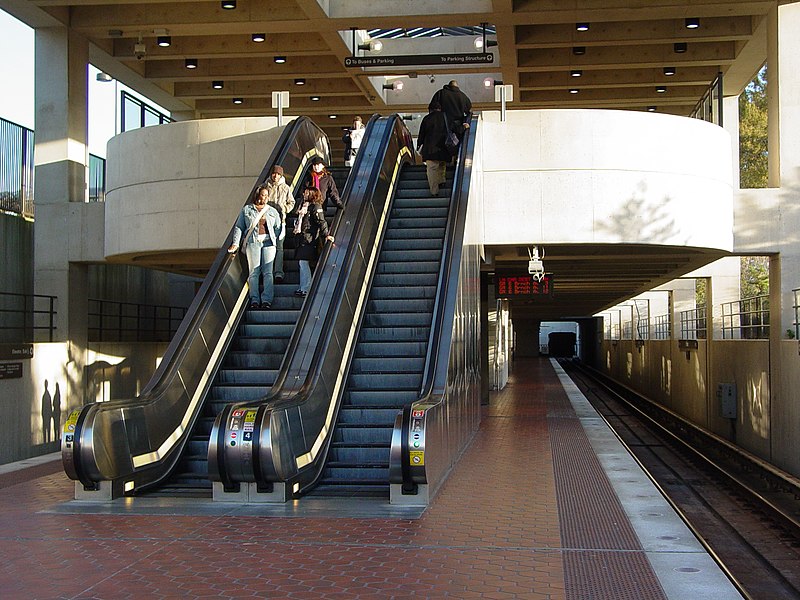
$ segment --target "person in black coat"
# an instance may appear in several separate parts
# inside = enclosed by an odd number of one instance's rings
[[[311,162],[311,169],[305,183],[305,188],[316,188],[321,192],[323,200],[322,205],[324,209],[328,204],[336,206],[338,210],[343,208],[343,204],[340,199],[339,193],[333,177],[327,169],[322,158],[316,155]]]
[[[298,259],[300,272],[300,287],[294,294],[305,298],[311,286],[311,265],[318,257],[318,245],[325,241],[334,242],[333,236],[329,235],[329,230],[322,206],[322,194],[317,188],[309,187],[303,193],[303,202],[297,212],[297,218],[294,229],[297,245],[294,256]]]
[[[446,175],[446,165],[451,160],[451,156],[445,145],[445,140],[448,130],[446,116],[442,111],[438,102],[434,100],[431,104],[430,112],[422,119],[417,140],[417,148],[426,164],[428,181],[431,195],[437,197],[440,184],[445,183]]]
[[[449,120],[451,131],[461,139],[465,130],[469,128],[472,115],[472,108],[471,101],[467,95],[460,89],[456,80],[452,80],[434,94],[429,105],[429,111],[432,110],[433,103],[437,102]]]

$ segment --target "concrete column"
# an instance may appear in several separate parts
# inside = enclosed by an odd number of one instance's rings
[[[739,145],[740,141],[739,136],[739,96],[731,96],[723,98],[723,117],[724,129],[728,132],[731,137],[731,151],[733,182],[734,188],[739,188],[740,184]]]
[[[768,112],[768,187],[777,187],[781,186],[780,157],[781,144],[780,133],[780,122],[781,118],[779,101],[781,80],[780,75],[782,67],[780,62],[778,20],[778,8],[774,7],[768,12],[767,33],[767,57],[768,75],[767,90]]]
[[[36,29],[35,84],[35,168],[34,293],[57,296],[57,311],[55,341],[68,342],[68,371],[79,379],[68,383],[67,406],[83,403],[80,379],[85,364],[87,340],[87,266],[69,262],[70,248],[79,243],[84,235],[76,217],[87,198],[88,131],[87,124],[88,87],[87,79],[88,57],[88,42],[62,27]]]
[[[768,73],[771,83],[773,70],[777,72],[778,117],[780,186],[796,188],[800,180],[798,169],[800,165],[800,108],[800,42],[797,34],[800,23],[800,5],[795,3],[778,7],[778,29],[777,52],[778,69],[773,69],[770,62]],[[770,134],[772,134],[771,122],[773,106],[769,105]],[[774,150],[770,147],[770,157]]]

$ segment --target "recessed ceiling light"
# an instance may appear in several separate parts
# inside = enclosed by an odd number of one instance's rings
[[[274,62],[278,64],[282,64],[286,63],[287,59],[286,56],[275,56],[274,58]]]
[[[648,112],[655,112],[657,109],[657,107],[655,106],[648,106],[647,109]]]
[[[194,69],[198,67],[198,60],[195,58],[189,58],[185,59],[185,67],[188,69]]]
[[[222,0],[221,5],[222,9],[229,10],[235,9],[237,5],[237,4],[236,0]]]
[[[581,46],[577,46],[572,48],[572,53],[575,55],[584,55],[586,52],[586,47]]]
[[[224,87],[224,82],[220,80],[214,80],[216,81],[212,81],[212,88],[215,89],[223,89]]]
[[[320,99],[320,97],[318,96],[310,96],[310,100],[313,101],[319,101]]]
[[[304,78],[295,78],[294,81],[295,85],[305,85],[306,81]]]
[[[235,97],[237,98],[233,98],[232,101],[233,103],[239,105],[243,103],[243,98],[239,97]]]
[[[695,29],[699,28],[700,24],[700,20],[696,17],[691,17],[693,18],[686,18],[685,23],[685,27],[688,29]]]
[[[570,73],[571,77],[581,77],[582,75],[582,70],[571,70]]]
[[[571,94],[575,94],[579,93],[579,89],[575,88],[573,88],[569,90],[570,95]]]
[[[674,44],[674,52],[677,53],[683,53],[687,52],[688,47],[686,42],[678,42]]]
[[[258,43],[264,42],[266,38],[266,37],[265,33],[256,33],[252,34],[252,41]]]
[[[659,86],[657,87],[656,88],[656,92],[659,93],[665,93],[667,90],[666,86]]]
[[[590,24],[587,22],[579,22],[581,23],[576,23],[576,30],[581,32],[588,31],[590,28]]]
[[[336,119],[337,117],[337,115],[335,114],[330,114],[329,117],[331,119]]]
[[[672,76],[676,74],[676,67],[663,67],[663,72],[665,76]]]
[[[171,44],[171,36],[166,35],[162,35],[157,37],[157,45],[161,47],[169,47]]]

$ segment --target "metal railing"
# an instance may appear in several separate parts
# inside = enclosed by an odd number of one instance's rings
[[[722,329],[723,339],[769,339],[769,295],[762,295],[722,304]]]
[[[703,120],[717,125],[723,127],[723,84],[722,73],[718,73],[717,77],[713,80],[701,99],[697,104],[690,114],[691,117]]]
[[[34,162],[33,158],[34,144],[34,131],[0,118],[0,210],[15,213],[32,219],[34,213]]]
[[[653,322],[653,328],[652,339],[657,340],[666,340],[671,339],[671,321],[669,313],[664,315],[656,316],[652,318]]]
[[[52,342],[54,339],[57,296],[0,292],[0,340],[7,343],[30,342]]]
[[[695,309],[688,310],[679,312],[680,330],[680,339],[707,339],[707,329],[706,308],[703,306]]]
[[[95,299],[89,299],[88,315],[89,319],[88,334],[90,342],[167,342],[171,340],[178,328],[187,310],[183,307],[135,303]]]

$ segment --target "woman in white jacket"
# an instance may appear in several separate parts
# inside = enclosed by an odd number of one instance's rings
[[[248,261],[249,271],[248,285],[249,285],[250,309],[270,309],[274,296],[273,267],[278,239],[282,233],[281,215],[275,208],[267,203],[269,193],[265,186],[260,186],[255,192],[251,203],[246,204],[242,209],[234,227],[232,243],[228,249],[228,253],[236,253],[241,241]],[[263,279],[263,288],[260,292],[260,279]]]

